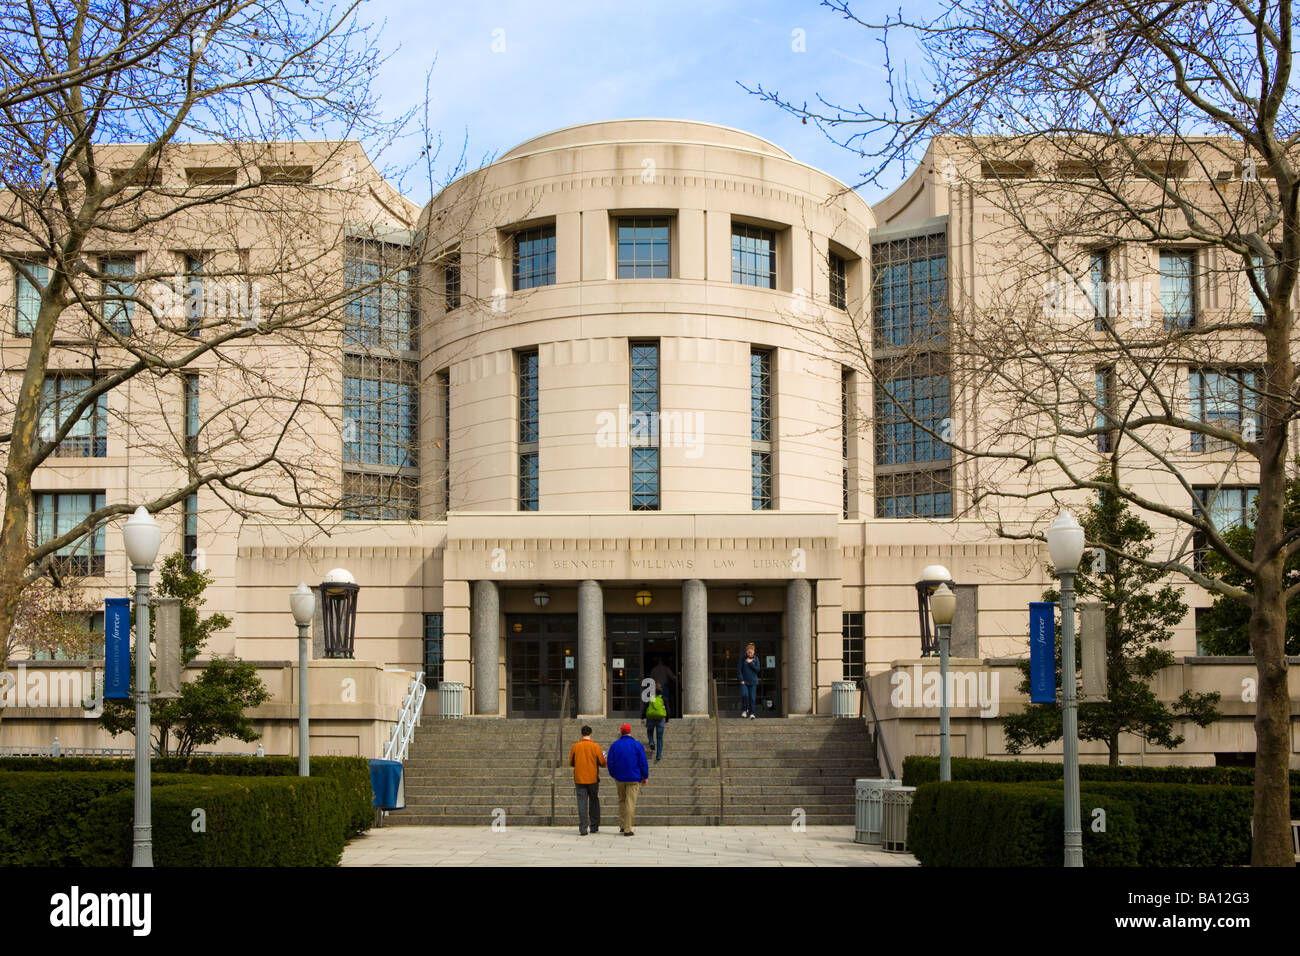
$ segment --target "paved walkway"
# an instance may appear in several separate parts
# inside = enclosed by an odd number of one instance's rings
[[[619,835],[616,820],[613,827],[581,838],[574,829],[537,826],[508,826],[497,832],[488,827],[433,827],[391,826],[371,830],[347,843],[341,863],[345,866],[803,866],[917,866],[917,861],[910,854],[892,853],[854,843],[852,826],[810,826],[803,832],[793,832],[789,826],[706,826],[638,827],[633,838]]]

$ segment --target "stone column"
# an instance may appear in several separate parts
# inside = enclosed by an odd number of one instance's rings
[[[792,715],[810,715],[812,710],[812,604],[810,582],[804,578],[789,581],[787,588],[786,611],[788,636],[787,659],[787,691],[788,713]]]
[[[693,579],[682,582],[683,694],[683,716],[706,716],[709,711],[710,690],[709,683],[707,626],[707,590],[703,580]]]
[[[578,660],[577,711],[579,717],[604,717],[606,710],[604,705],[602,681],[605,661],[604,634],[603,593],[600,583],[594,580],[582,580],[578,586]]]
[[[478,715],[499,715],[499,673],[500,617],[499,594],[496,582],[488,580],[473,581],[471,617],[471,645],[473,659],[474,703],[473,714]]]

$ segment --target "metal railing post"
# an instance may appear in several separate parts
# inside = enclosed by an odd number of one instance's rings
[[[724,825],[725,817],[725,791],[724,772],[720,733],[720,716],[717,692],[717,678],[711,678],[712,707],[715,732],[716,760],[718,771],[719,801],[719,826]]]
[[[872,695],[869,686],[869,675],[863,674],[862,695],[869,707],[873,724],[873,744],[876,751],[883,755],[886,766],[888,779],[895,779],[895,774],[889,754],[880,729],[880,723],[877,716]]]
[[[554,763],[551,768],[551,804],[550,825],[554,828],[556,819],[556,791],[555,770],[561,767],[563,736],[562,730],[563,720],[567,712],[567,703],[570,685],[567,679],[563,682],[561,704],[557,722],[557,736]]]

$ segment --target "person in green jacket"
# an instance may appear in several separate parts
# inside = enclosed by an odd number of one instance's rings
[[[642,715],[645,719],[647,738],[647,749],[655,749],[655,761],[659,762],[662,756],[664,735],[668,713],[668,708],[664,697],[663,688],[656,686],[652,696],[646,702]]]

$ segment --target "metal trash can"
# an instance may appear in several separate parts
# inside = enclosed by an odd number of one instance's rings
[[[915,787],[900,787],[885,789],[882,794],[882,816],[881,841],[883,849],[890,852],[907,852],[907,824]]]
[[[441,681],[439,685],[439,718],[462,718],[464,714],[464,683],[455,681]]]
[[[881,778],[860,778],[855,781],[855,842],[870,845],[881,845],[882,803],[882,795],[885,790],[899,787],[902,783],[899,779]]]
[[[854,701],[858,691],[856,683],[849,681],[837,681],[832,683],[832,716],[843,718],[856,716],[856,710]]]

